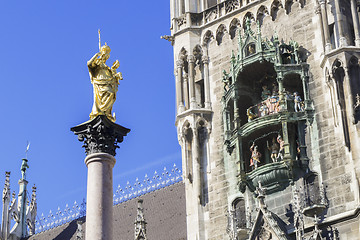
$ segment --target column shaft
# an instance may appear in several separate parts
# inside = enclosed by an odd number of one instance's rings
[[[345,91],[345,96],[346,102],[350,103],[345,105],[347,107],[350,114],[349,113],[349,117],[352,123],[355,123],[355,111],[354,107],[355,105],[351,87],[351,79],[349,75],[349,69],[348,67],[344,67],[344,74],[345,72],[344,81]]]
[[[190,108],[196,108],[196,104],[195,89],[195,78],[194,74],[195,66],[195,58],[193,55],[189,55],[188,57],[189,69],[189,79],[190,97]]]
[[[342,15],[340,9],[340,4],[339,0],[334,0],[335,5],[336,17],[336,23],[338,28],[339,36],[339,47],[346,46],[347,46],[347,41],[344,34],[343,25],[343,20]]]
[[[320,24],[321,37],[322,43],[323,51],[325,51],[325,45],[324,30],[323,26],[322,17],[320,6],[318,4],[316,11],[316,15],[317,13]]]
[[[351,9],[353,24],[355,36],[355,46],[360,47],[360,31],[359,17],[357,11],[357,5],[356,0],[350,0],[351,4]]]
[[[320,4],[322,20],[324,33],[325,39],[325,50],[326,52],[330,51],[332,47],[331,46],[330,34],[329,29],[328,21],[326,8],[326,4],[325,0],[320,0],[319,2]]]
[[[184,76],[183,89],[184,95],[185,109],[189,109],[189,90],[188,81],[189,83],[188,78],[188,76],[185,72]]]
[[[85,163],[88,168],[87,193],[86,225],[86,240],[112,240],[113,238],[113,170],[116,160],[112,155],[105,153],[95,153],[88,155],[85,159]]]
[[[239,125],[241,124],[240,121],[239,110],[238,101],[236,100],[238,100],[235,96],[234,101],[234,128],[236,129],[241,126]]]
[[[176,105],[178,113],[180,113],[184,110],[183,97],[182,84],[183,78],[182,73],[183,63],[180,59],[178,62],[177,60],[177,66],[176,83],[176,100],[177,98]]]
[[[203,56],[202,61],[203,61],[204,69],[204,80],[205,104],[205,108],[209,109],[211,108],[210,91],[209,73],[209,57],[207,56]]]

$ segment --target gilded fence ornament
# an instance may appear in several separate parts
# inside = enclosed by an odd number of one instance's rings
[[[112,108],[114,103],[116,99],[116,94],[118,89],[119,81],[123,79],[121,73],[116,71],[120,64],[118,60],[114,62],[111,68],[106,65],[106,62],[110,56],[110,47],[105,43],[100,49],[100,51],[93,56],[87,63],[89,71],[91,82],[93,84],[94,100],[92,111],[90,114],[90,119],[94,119],[97,115],[106,115],[109,120],[115,122],[115,114],[112,114]]]

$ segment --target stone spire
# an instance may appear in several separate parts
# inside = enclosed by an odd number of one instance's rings
[[[144,218],[143,209],[143,205],[142,207],[143,200],[141,199],[138,200],[137,215],[135,221],[135,240],[147,240],[146,233],[146,224],[147,224]]]
[[[300,192],[296,187],[293,191],[293,197],[292,202],[293,206],[294,218],[294,224],[296,235],[296,240],[303,240],[304,238],[304,226],[303,211],[302,213],[303,209],[302,201],[301,203],[302,197]]]
[[[3,207],[2,216],[1,235],[1,239],[7,239],[7,237],[9,233],[10,228],[10,224],[9,211],[8,211],[11,199],[10,192],[10,172],[5,172],[5,181],[3,193],[2,198]]]
[[[266,209],[267,207],[264,200],[265,199],[265,195],[266,189],[262,187],[261,182],[258,183],[258,188],[257,186],[255,192],[257,195],[257,197],[260,210],[261,209]]]
[[[27,186],[28,182],[26,179],[26,169],[29,168],[27,159],[22,159],[21,172],[22,176],[18,183],[19,183],[19,191],[17,200],[15,197],[15,193],[13,194],[11,203],[9,206],[10,200],[9,192],[3,195],[3,217],[2,221],[3,225],[2,230],[2,240],[12,239],[13,240],[17,240],[26,237],[35,233],[35,221],[37,209],[36,196],[36,189],[35,185],[32,189],[32,193],[30,205],[29,204],[27,196]],[[6,179],[4,193],[6,188],[10,192],[9,183],[9,177],[10,173],[6,173]],[[10,222],[10,216],[13,216],[15,223],[9,232]],[[28,226],[29,228],[29,233],[28,230]]]

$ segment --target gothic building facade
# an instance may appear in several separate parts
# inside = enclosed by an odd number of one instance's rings
[[[176,86],[176,124],[183,162],[183,177],[185,185],[187,224],[187,240],[214,239],[359,239],[360,233],[359,206],[360,149],[359,138],[360,78],[359,58],[360,54],[360,37],[358,4],[357,0],[245,0],[171,0],[171,36],[162,37],[172,42],[174,53],[174,70]]]
[[[182,183],[177,176],[170,185],[166,181],[152,182],[147,178],[148,185],[141,185],[141,191],[131,192],[116,190],[114,204],[114,239],[200,240],[241,239],[278,239],[315,240],[360,239],[360,198],[359,194],[360,160],[359,126],[360,114],[360,31],[358,2],[353,0],[171,0],[171,36],[162,36],[172,43],[174,50],[174,67],[176,90],[176,125],[182,153]],[[59,211],[59,220],[50,213],[48,219],[36,218],[36,196],[34,187],[30,202],[26,201],[26,162],[24,159],[18,197],[10,196],[9,173],[6,173],[3,195],[3,209],[0,239],[84,239],[86,219],[79,206],[74,207],[78,212],[69,214]],[[36,232],[36,223],[41,229]]]

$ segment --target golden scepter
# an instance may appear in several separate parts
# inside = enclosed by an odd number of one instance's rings
[[[98,29],[99,41],[99,52],[101,48],[101,42],[100,33],[100,29]]]

